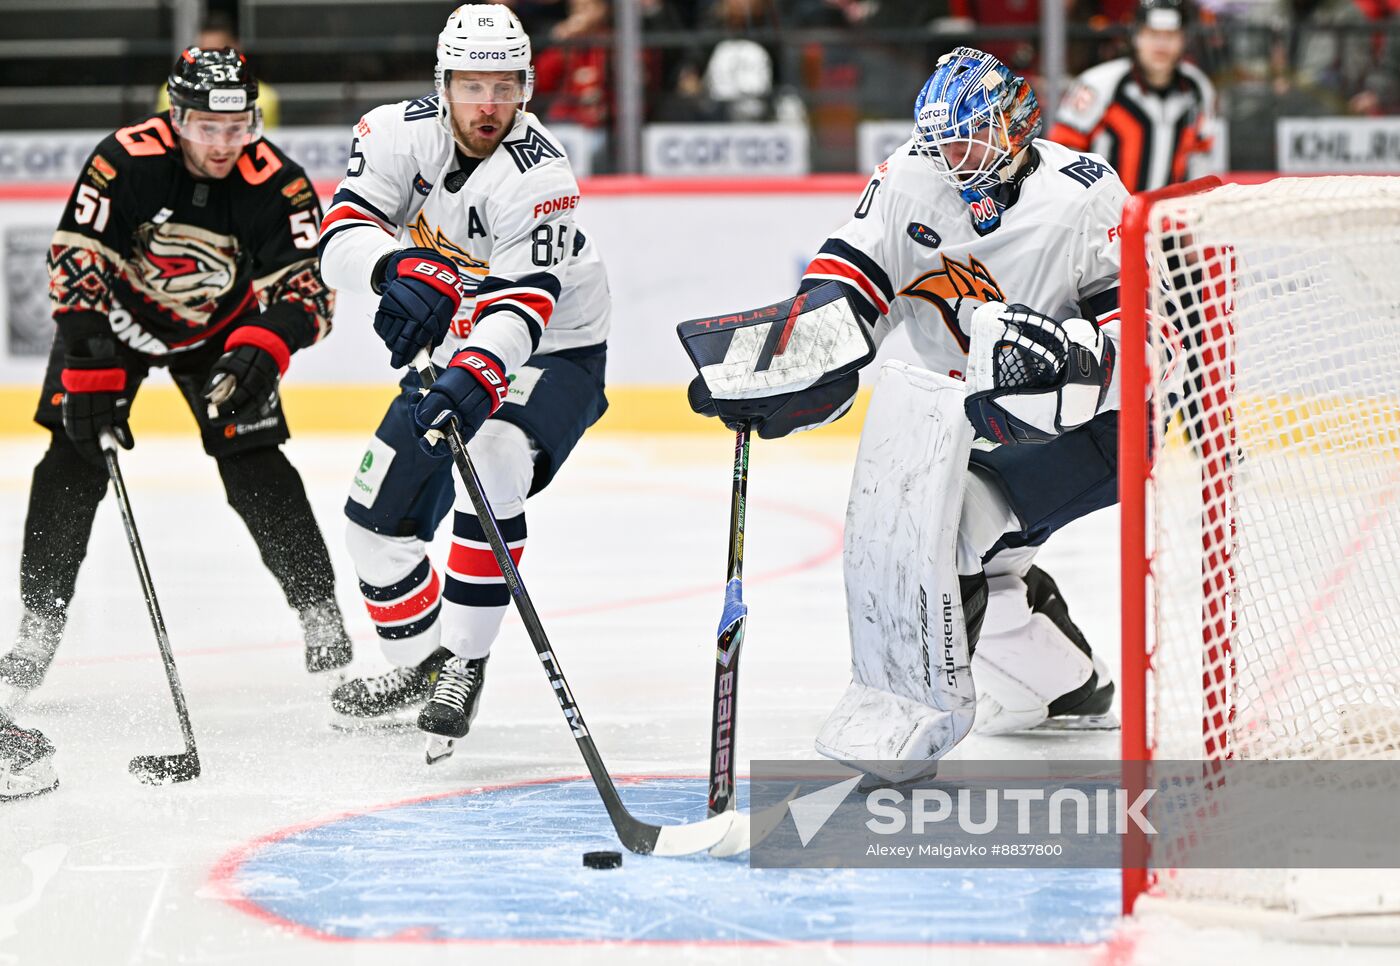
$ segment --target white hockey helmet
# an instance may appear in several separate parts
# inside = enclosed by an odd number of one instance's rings
[[[462,4],[452,12],[438,38],[436,50],[435,85],[440,101],[439,117],[449,129],[447,87],[449,71],[516,71],[520,73],[520,106],[524,105],[532,96],[534,79],[530,39],[516,16],[506,5],[494,3]]]

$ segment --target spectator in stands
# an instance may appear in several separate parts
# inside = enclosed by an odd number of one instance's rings
[[[1184,60],[1188,13],[1187,0],[1140,0],[1135,17],[1131,55],[1098,65],[1078,77],[1065,94],[1049,137],[1074,149],[1099,153],[1111,163],[1129,191],[1146,191],[1207,173],[1215,128],[1216,96],[1211,82],[1201,70]]]
[[[1400,38],[1384,28],[1400,16],[1400,0],[1284,0],[1280,12],[1290,24],[1274,60],[1277,71],[1276,93],[1281,95],[1294,91],[1317,100],[1327,111],[1378,114],[1400,106]],[[1372,33],[1360,28],[1369,22],[1382,28]]]
[[[702,29],[722,31],[732,34],[710,47],[689,53],[680,63],[673,92],[662,98],[654,113],[658,120],[677,122],[706,121],[741,122],[766,121],[800,121],[805,117],[800,99],[780,86],[774,47],[743,36],[748,30],[776,27],[777,15],[771,0],[715,0],[703,13],[699,25]]]
[[[194,46],[208,50],[230,48],[242,52],[241,42],[230,18],[220,13],[211,13],[204,20],[193,42]],[[261,108],[264,129],[276,128],[280,122],[280,99],[274,88],[260,77],[258,103]],[[167,87],[162,83],[157,96],[155,110],[161,112],[167,111],[170,107]]]

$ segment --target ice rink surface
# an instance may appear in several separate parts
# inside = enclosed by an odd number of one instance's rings
[[[47,682],[16,715],[55,741],[62,784],[55,794],[0,806],[0,964],[245,963],[272,964],[462,962],[1023,963],[1392,962],[1393,951],[1286,946],[1234,931],[1190,929],[1167,920],[1121,923],[1115,871],[751,870],[744,861],[626,856],[621,870],[583,870],[580,852],[617,846],[547,682],[513,613],[492,655],[480,717],[453,759],[428,769],[419,732],[407,726],[337,730],[325,697],[330,683],[304,673],[298,627],[194,439],[150,438],[123,456],[123,467],[186,688],[205,771],[197,782],[154,790],[134,782],[125,769],[133,754],[179,750],[179,733],[114,501],[100,509],[64,645]],[[596,436],[585,440],[552,487],[528,505],[530,536],[522,571],[602,754],[638,814],[677,822],[703,816],[714,630],[722,603],[732,438],[722,432],[690,437]],[[841,529],[855,439],[818,437],[753,444],[745,578],[750,613],[741,671],[739,758],[812,758],[811,739],[849,679],[840,557]],[[1116,516],[1103,513],[1061,532],[1041,556],[1089,638],[1118,666]],[[328,436],[289,443],[331,547],[342,605],[357,643],[356,672],[384,668],[342,547],[341,502],[363,441]],[[16,573],[30,473],[44,442],[36,437],[0,444],[0,559]],[[1117,735],[969,740],[962,757],[1113,757]],[[8,634],[20,615],[14,578],[0,601],[0,626]]]

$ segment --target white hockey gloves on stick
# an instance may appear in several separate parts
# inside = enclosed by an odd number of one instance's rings
[[[860,321],[842,288],[834,282],[823,284],[784,302],[749,310],[684,322],[677,326],[678,336],[700,375],[689,385],[689,403],[698,414],[720,417],[732,430],[751,422],[761,438],[772,439],[830,423],[848,411],[858,386],[857,371],[873,358],[875,347],[868,328]]]
[[[1115,346],[1094,323],[1076,317],[1060,322],[1022,306],[989,301],[974,312],[968,361],[966,413],[978,436],[1003,444],[1046,442],[1093,419],[1103,407],[1116,364]]]

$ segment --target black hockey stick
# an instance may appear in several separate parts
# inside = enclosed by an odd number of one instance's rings
[[[751,423],[745,422],[736,432],[725,601],[717,636],[717,642],[712,723],[712,738],[708,801],[710,815],[721,814],[737,806],[735,787],[735,746],[737,722],[737,699],[739,658],[744,636],[747,610],[742,597],[742,575],[747,481],[751,430]]]
[[[730,812],[688,824],[659,826],[640,821],[627,810],[595,745],[524,584],[506,546],[455,421],[450,419],[441,434],[447,439],[458,472],[536,652],[622,845],[637,854],[682,855],[706,851],[726,840],[741,821],[747,824],[748,816]],[[413,362],[426,389],[436,380],[436,371],[426,352],[421,352]],[[746,831],[743,837],[746,844],[749,837]]]
[[[157,785],[188,781],[200,776],[201,768],[184,693],[180,682],[166,628],[157,599],[117,457],[115,440],[110,432],[104,431],[100,440],[108,473],[113,486],[153,627],[185,743],[185,750],[179,753],[162,755],[138,755],[130,761],[129,770],[136,778],[148,784]]]

